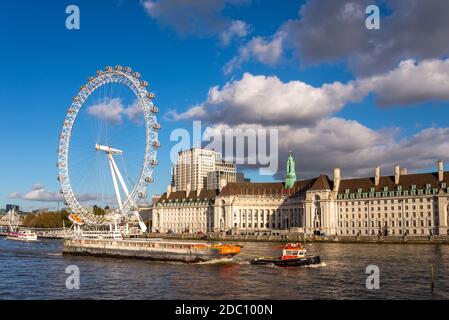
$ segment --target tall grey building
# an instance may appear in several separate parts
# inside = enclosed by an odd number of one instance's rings
[[[207,189],[213,185],[219,184],[220,178],[224,177],[229,182],[236,182],[236,167],[235,163],[225,161],[221,159],[221,154],[213,150],[210,150],[198,148],[193,148],[179,152],[179,157],[173,169],[172,187],[174,187],[174,191],[197,190]],[[212,181],[208,186],[208,176],[210,172],[210,179],[219,179]]]

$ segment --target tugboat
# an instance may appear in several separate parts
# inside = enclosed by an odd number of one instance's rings
[[[307,249],[302,246],[301,243],[289,243],[282,247],[282,256],[278,258],[257,258],[251,261],[251,265],[275,265],[281,267],[298,267],[307,265],[311,265],[320,264],[321,260],[319,256],[315,256],[307,254]]]

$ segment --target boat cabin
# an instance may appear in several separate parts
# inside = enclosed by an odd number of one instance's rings
[[[305,248],[304,249],[300,243],[294,244],[289,243],[291,244],[284,245],[286,246],[283,248],[281,260],[298,259],[306,258],[307,252]]]

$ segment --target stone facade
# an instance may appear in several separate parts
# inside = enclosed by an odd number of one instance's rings
[[[394,176],[381,176],[379,167],[375,169],[374,177],[351,179],[342,179],[338,168],[334,169],[333,181],[326,174],[312,179],[296,181],[288,188],[285,182],[269,183],[232,183],[222,184],[218,190],[187,191],[169,192],[163,195],[153,208],[153,231],[166,232],[231,232],[239,234],[268,233],[274,230],[293,230],[307,234],[344,235],[396,236],[409,235],[423,236],[448,234],[449,176],[449,172],[444,172],[442,162],[438,162],[438,172],[430,173],[410,174],[396,166]]]

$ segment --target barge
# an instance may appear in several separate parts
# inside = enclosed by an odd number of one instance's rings
[[[257,258],[251,261],[251,265],[273,265],[281,267],[297,267],[309,265],[313,265],[320,264],[321,260],[320,256],[309,255],[306,248],[305,248],[299,243],[289,243],[282,247],[282,256],[278,258]]]
[[[84,255],[102,257],[111,257],[141,259],[159,261],[174,261],[188,263],[192,263],[205,262],[214,260],[229,259],[240,253],[241,249],[239,246],[218,243],[216,244],[179,242],[173,242],[158,240],[132,240],[110,239],[93,239],[73,238],[64,240],[63,254],[70,255]]]

